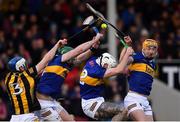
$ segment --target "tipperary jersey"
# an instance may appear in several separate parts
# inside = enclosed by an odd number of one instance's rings
[[[154,60],[150,60],[146,59],[142,53],[143,52],[139,52],[137,53],[133,56],[134,62],[129,66],[130,74],[128,81],[129,79],[129,89],[132,91],[145,95],[150,95],[150,93],[152,86],[153,78],[155,74],[155,69],[156,69]]]
[[[44,94],[50,96],[55,99],[58,99],[60,96],[61,86],[63,83],[68,73],[71,69],[71,67],[66,63],[61,62],[61,56],[63,55],[56,55],[49,63],[46,67],[40,80],[40,81],[37,86],[37,91],[42,94]]]
[[[85,99],[89,99],[98,97],[102,96],[104,90],[104,86],[103,77],[105,73],[106,69],[100,66],[96,63],[96,59],[97,59],[96,57],[92,57],[87,61],[86,65],[85,65],[80,77],[80,90],[81,98]]]
[[[20,73],[21,72],[12,72],[8,73],[6,77],[5,82],[7,88],[8,94],[9,94],[12,105],[13,110],[13,114],[19,115],[20,114],[25,114],[30,113],[36,110],[38,110],[40,109],[40,105],[36,97],[35,96],[35,91],[36,83],[35,79],[37,76],[37,71],[35,67],[32,67],[28,69]]]

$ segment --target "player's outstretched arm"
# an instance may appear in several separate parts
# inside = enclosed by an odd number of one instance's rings
[[[79,55],[77,57],[75,61],[75,64],[79,64],[83,61],[88,60],[86,59],[90,58],[91,55],[95,52],[96,52],[96,51],[98,48],[100,44],[100,41],[96,41],[98,42],[94,43],[90,49]]]
[[[61,62],[63,62],[68,61],[68,60],[77,56],[89,49],[93,44],[97,43],[102,36],[103,35],[99,33],[94,37],[96,38],[94,38],[90,41],[84,43],[80,45],[74,49],[62,55]]]
[[[46,53],[42,60],[36,65],[36,68],[38,73],[42,71],[46,66],[49,62],[50,61],[51,61],[56,53],[57,49],[63,45],[67,44],[67,40],[65,39],[61,40],[59,40],[50,51]]]
[[[130,36],[125,36],[124,39],[127,45],[130,46],[132,45],[132,38],[131,40]],[[120,54],[119,62],[120,62],[125,54],[127,48],[124,47]]]
[[[126,66],[130,56],[132,55],[134,51],[133,51],[132,47],[128,47],[126,52],[124,56],[123,57],[123,58],[119,64],[118,63],[117,67],[108,69],[106,71],[104,77],[110,77],[116,75],[120,73],[123,73],[123,69],[124,70]]]
[[[119,63],[120,63],[126,52],[127,48],[124,47],[121,52],[120,55],[119,59]]]

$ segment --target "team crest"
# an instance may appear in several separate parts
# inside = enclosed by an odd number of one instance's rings
[[[90,61],[89,63],[91,67],[92,66],[93,68],[94,64],[94,61]]]

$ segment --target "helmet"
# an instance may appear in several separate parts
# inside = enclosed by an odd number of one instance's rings
[[[142,48],[144,49],[150,46],[154,47],[158,47],[158,44],[156,40],[150,39],[146,39],[143,43],[143,44]]]
[[[107,53],[103,53],[101,56],[96,59],[97,64],[98,64],[103,67],[104,67],[105,63],[106,64],[109,66],[106,68],[112,68],[116,66],[117,64],[116,60],[111,54]]]
[[[58,51],[59,54],[64,54],[72,50],[73,50],[73,48],[68,46],[65,46],[58,49]]]
[[[26,61],[23,57],[17,56],[13,58],[8,62],[8,68],[12,71],[20,71],[20,68],[26,69],[27,68]]]

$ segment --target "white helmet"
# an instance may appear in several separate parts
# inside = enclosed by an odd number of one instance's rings
[[[101,56],[96,59],[96,63],[101,66],[104,67],[105,63],[106,64],[109,66],[106,68],[111,68],[116,67],[117,63],[116,60],[111,54],[107,53],[103,53],[102,56]]]

